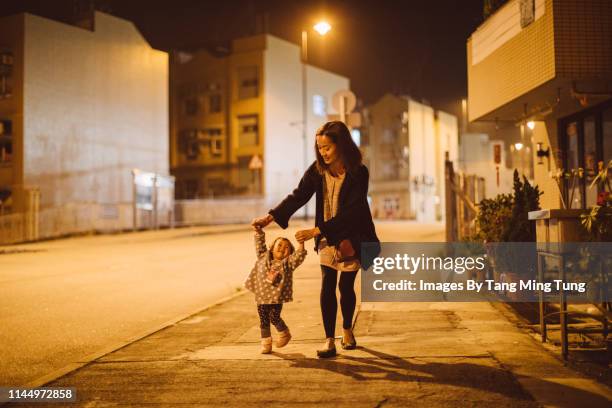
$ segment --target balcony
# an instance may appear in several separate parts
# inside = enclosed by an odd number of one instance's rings
[[[472,34],[467,43],[469,116],[470,121],[504,120],[517,121],[527,118],[538,120],[554,111],[558,114],[571,114],[590,104],[612,97],[612,3],[608,0],[538,0],[528,1],[510,0],[493,14]]]

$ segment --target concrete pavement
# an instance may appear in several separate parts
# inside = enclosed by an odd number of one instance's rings
[[[295,337],[288,346],[269,355],[259,355],[259,327],[252,296],[248,293],[201,312],[92,362],[83,368],[48,384],[55,387],[77,387],[78,406],[141,406],[145,404],[163,406],[348,406],[352,407],[411,406],[460,406],[533,407],[538,406],[583,407],[610,406],[612,399],[609,389],[567,368],[529,336],[510,323],[501,312],[487,303],[362,303],[356,322],[357,351],[344,351],[335,359],[317,360],[314,352],[322,343],[323,334],[318,299],[320,272],[315,262],[308,262],[296,271],[295,301],[284,306],[283,316]]]
[[[252,264],[254,251],[251,226],[243,225],[212,226],[111,235],[85,236],[0,247],[0,386],[16,386],[37,385],[90,359],[129,343],[196,312],[236,292],[242,285],[245,273]],[[292,222],[292,229],[268,228],[270,240],[279,234],[291,236],[304,222]]]

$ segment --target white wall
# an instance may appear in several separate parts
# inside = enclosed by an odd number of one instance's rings
[[[266,201],[269,207],[273,207],[296,186],[303,171],[303,158],[301,122],[302,118],[301,103],[301,69],[299,48],[293,44],[272,36],[267,36],[267,46],[264,56],[264,84],[263,89],[264,95],[264,155],[263,159]]]
[[[506,147],[503,140],[491,140],[487,134],[466,133],[461,135],[460,154],[459,168],[466,174],[484,177],[485,181],[485,197],[491,198],[498,194],[505,193],[511,193],[513,186],[513,169],[507,167],[506,158]],[[499,187],[497,184],[497,167],[494,161],[494,144],[501,144],[501,163],[498,167],[500,180]]]
[[[132,23],[101,13],[95,13],[95,31],[93,32],[32,15],[26,15],[25,29],[24,160],[25,184],[41,188],[41,207],[46,208],[78,203],[96,203],[114,205],[131,202],[132,196],[130,169],[136,168],[168,174],[168,57],[166,53],[152,49]]]
[[[264,173],[266,188],[266,200],[270,206],[274,206],[296,187],[304,171],[315,159],[314,146],[316,129],[326,121],[326,117],[313,114],[313,95],[321,95],[327,100],[327,113],[331,113],[331,97],[337,90],[349,88],[349,80],[339,75],[311,66],[307,66],[307,91],[308,111],[306,139],[307,167],[304,166],[304,143],[302,135],[302,70],[299,46],[272,36],[267,36],[267,47],[264,58],[264,103],[265,121]],[[315,212],[314,197],[309,204],[308,213],[312,218]],[[303,215],[302,209],[295,216]]]
[[[435,135],[435,123],[433,108],[409,99],[408,105],[409,125],[409,154],[411,182],[411,196],[412,206],[418,222],[436,222],[436,158]],[[432,184],[427,186],[422,184],[423,176]],[[417,188],[412,182],[416,178],[420,181]]]
[[[438,196],[439,204],[437,207],[437,217],[443,220],[445,216],[445,152],[449,152],[449,160],[453,162],[455,168],[458,163],[458,122],[457,117],[442,111],[437,111],[436,142],[436,164],[437,168],[436,177],[436,195]]]
[[[332,98],[335,93],[340,90],[350,90],[350,83],[348,78],[333,73],[313,66],[307,66],[307,79],[308,87],[307,91],[308,111],[307,133],[308,139],[307,154],[309,164],[316,160],[314,147],[316,130],[327,121],[326,116],[317,116],[313,111],[313,97],[316,95],[323,96],[326,103],[326,110],[327,114],[340,114],[332,108]],[[315,203],[312,199],[309,205],[309,214],[314,215],[315,207]]]

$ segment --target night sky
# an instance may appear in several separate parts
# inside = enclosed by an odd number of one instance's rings
[[[310,27],[320,18],[326,18],[333,26],[332,31],[322,39],[314,31],[309,37],[309,63],[349,77],[353,91],[367,104],[374,102],[386,92],[410,95],[416,99],[429,101],[435,107],[458,113],[458,101],[467,94],[466,53],[466,40],[482,21],[482,0],[347,0],[325,1],[269,0],[225,0],[216,2],[189,0],[159,1],[147,0],[104,0],[94,2],[97,8],[134,22],[153,47],[164,50],[222,49],[227,48],[231,39],[255,33],[257,28],[256,20],[267,14],[267,32],[298,44],[302,27]],[[69,22],[74,16],[75,3],[88,4],[88,1],[69,0],[5,1],[0,12],[4,15],[25,11]]]

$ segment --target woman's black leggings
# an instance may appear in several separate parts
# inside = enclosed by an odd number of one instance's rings
[[[340,292],[340,302],[343,319],[343,328],[348,329],[352,328],[352,321],[356,303],[356,296],[354,288],[354,282],[356,278],[357,272],[340,272],[340,276],[339,283],[337,279],[338,271],[332,268],[321,265],[322,273],[322,284],[320,298],[320,302],[324,326],[327,339],[335,336],[335,330],[337,310],[336,286],[337,282]]]

